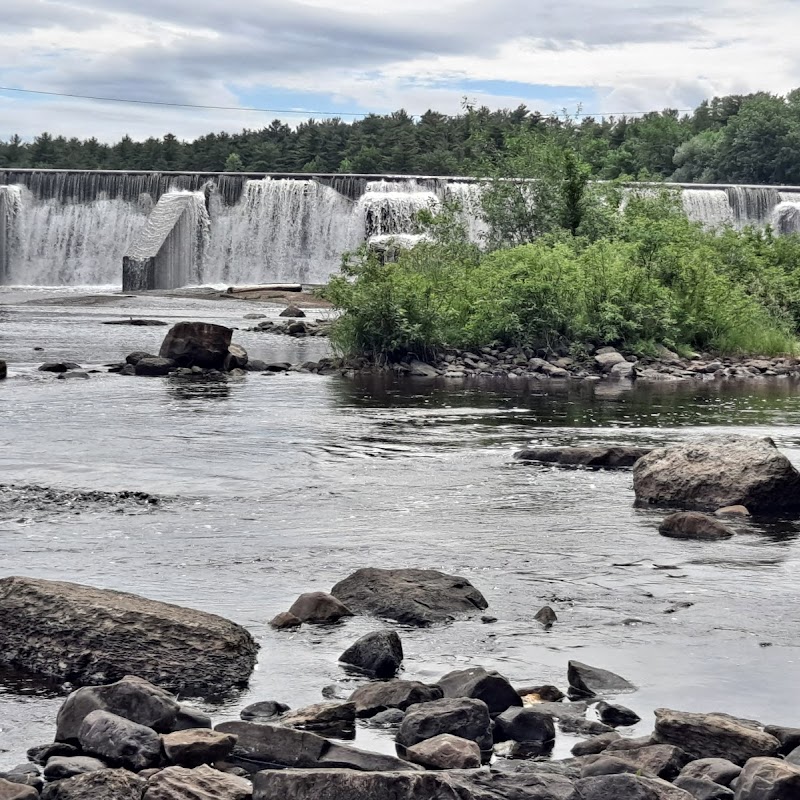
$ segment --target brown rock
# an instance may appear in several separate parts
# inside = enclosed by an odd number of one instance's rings
[[[405,756],[412,762],[423,766],[427,769],[443,770],[448,769],[472,769],[481,767],[481,751],[475,742],[449,734],[441,734],[408,748]]]
[[[271,627],[277,630],[282,630],[296,628],[302,626],[302,621],[293,614],[289,612],[282,612],[275,616],[269,623]]]
[[[302,622],[314,624],[327,624],[336,622],[342,618],[354,615],[346,606],[335,597],[323,592],[310,592],[300,596],[289,609],[289,613],[293,615]]]
[[[162,736],[162,745],[167,758],[171,763],[185,767],[194,767],[204,764],[211,764],[216,761],[225,759],[233,750],[237,739],[235,735],[222,733],[204,728],[181,731]]]
[[[708,540],[718,540],[732,537],[734,533],[731,529],[714,518],[702,513],[694,511],[679,512],[666,517],[660,524],[658,529],[660,534],[667,537],[685,539]]]
[[[187,769],[177,766],[169,767],[158,772],[148,782],[143,800],[249,800],[252,796],[252,784],[245,778],[221,772],[204,765],[194,769]]]
[[[161,358],[173,360],[177,366],[187,367],[197,366],[208,369],[222,369],[231,344],[232,330],[223,326],[202,322],[180,322],[173,326],[167,334],[158,353]]]

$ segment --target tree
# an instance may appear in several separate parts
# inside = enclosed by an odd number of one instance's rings
[[[231,152],[226,159],[224,170],[226,172],[239,172],[244,170],[242,159],[240,155],[235,152]]]

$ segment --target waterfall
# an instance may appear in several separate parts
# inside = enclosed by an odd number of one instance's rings
[[[470,241],[476,244],[482,244],[488,236],[489,228],[483,216],[482,203],[482,187],[479,183],[471,182],[454,182],[447,185],[445,189],[445,198],[457,201],[461,209],[461,219],[465,227]]]
[[[10,257],[12,249],[16,246],[17,240],[16,225],[21,199],[21,189],[17,186],[0,186],[0,285],[9,282]]]
[[[701,222],[703,226],[710,229],[722,227],[727,224],[733,225],[735,221],[734,214],[730,204],[727,192],[723,189],[687,189],[682,192],[682,201],[685,213],[693,221]]]
[[[368,183],[365,192],[357,203],[356,211],[359,218],[363,219],[364,229],[367,237],[405,233],[417,234],[421,232],[418,217],[419,213],[424,210],[435,212],[441,203],[437,194],[430,190],[423,190],[413,181],[402,182],[398,184],[382,180]]]
[[[771,221],[775,207],[780,201],[779,192],[775,189],[768,187],[753,187],[731,186],[726,189],[729,201],[732,208],[735,224],[740,228],[747,226],[764,226]]]

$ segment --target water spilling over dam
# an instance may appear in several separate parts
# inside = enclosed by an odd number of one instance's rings
[[[323,283],[339,268],[342,254],[377,236],[381,241],[394,234],[412,237],[419,234],[418,211],[436,208],[450,197],[459,201],[466,227],[473,241],[481,241],[486,229],[480,213],[481,184],[474,179],[409,176],[184,173],[11,170],[0,173],[0,285],[108,285],[121,283],[123,258],[128,269],[127,288],[163,288],[201,283],[250,284],[269,282]],[[671,185],[681,191],[687,216],[709,227],[771,224],[779,234],[800,231],[800,187]]]

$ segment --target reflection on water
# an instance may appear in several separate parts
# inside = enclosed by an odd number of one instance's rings
[[[686,542],[658,536],[659,511],[634,508],[630,473],[568,470],[512,462],[512,452],[528,443],[665,443],[724,431],[770,435],[800,464],[800,396],[794,383],[621,386],[530,383],[456,388],[424,381],[348,380],[295,373],[216,382],[205,379],[136,379],[98,373],[88,381],[64,382],[38,372],[30,349],[37,340],[50,352],[90,351],[97,364],[149,346],[150,330],[100,327],[108,308],[70,308],[66,318],[40,308],[12,307],[0,330],[0,347],[21,355],[0,390],[0,482],[104,490],[137,489],[173,498],[145,514],[109,503],[80,509],[0,507],[0,560],[4,572],[70,580],[129,591],[222,614],[247,626],[261,643],[260,664],[249,691],[215,706],[216,717],[232,717],[247,703],[271,698],[297,706],[321,700],[321,688],[334,683],[346,695],[356,683],[336,663],[351,641],[382,623],[355,617],[338,626],[275,634],[266,622],[304,590],[327,589],[357,567],[423,566],[465,575],[486,594],[496,625],[466,620],[431,631],[401,630],[406,657],[404,678],[433,681],[449,670],[475,663],[497,668],[519,683],[554,683],[565,689],[566,661],[575,658],[619,671],[641,688],[623,701],[642,715],[641,734],[650,729],[656,705],[725,711],[778,724],[797,724],[800,710],[788,703],[800,678],[796,637],[800,603],[800,525],[794,520],[731,519],[736,536],[723,542]],[[0,680],[0,744],[16,762],[26,746],[50,737],[57,698],[21,695],[19,684]],[[305,361],[314,343],[249,333],[265,360]],[[392,749],[387,735],[358,729],[357,745]],[[549,632],[533,621],[533,613],[547,602],[560,618]],[[218,302],[212,320],[234,325],[243,311]],[[173,305],[152,301],[151,316],[182,315]]]

